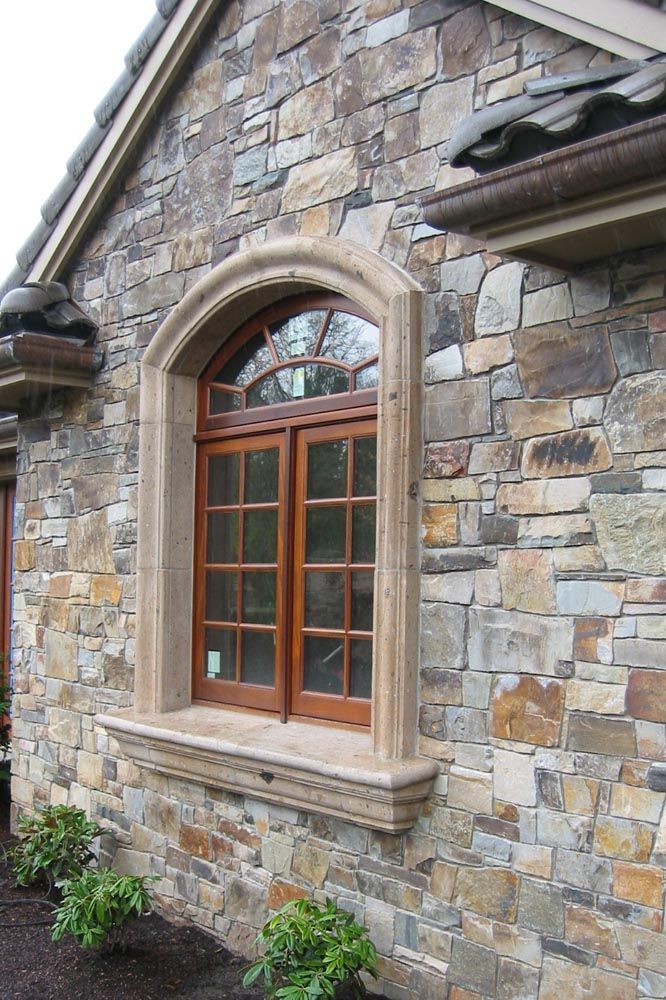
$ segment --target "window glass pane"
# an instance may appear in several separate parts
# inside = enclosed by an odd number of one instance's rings
[[[351,594],[351,629],[361,631],[372,631],[373,619],[374,572],[359,571],[352,573]]]
[[[306,562],[311,564],[315,563],[344,563],[346,547],[346,506],[333,506],[322,508],[314,508],[308,509],[306,517]]]
[[[349,391],[349,377],[347,371],[327,365],[313,363],[291,366],[269,374],[247,391],[247,407],[253,408],[295,400],[337,394]]]
[[[247,563],[268,564],[275,563],[277,558],[277,510],[245,510],[244,517],[243,561]]]
[[[230,681],[236,681],[236,632],[231,630],[205,628],[204,674],[207,678]]]
[[[206,561],[209,563],[226,564],[238,562],[238,511],[226,513],[211,513],[207,515]]]
[[[347,496],[347,478],[348,440],[342,440],[321,442],[308,445],[307,468],[307,499],[317,499],[338,498]]]
[[[287,361],[293,357],[313,356],[319,334],[326,315],[326,310],[311,310],[288,318],[271,326],[270,330],[278,358],[282,361]]]
[[[344,665],[344,639],[313,636],[304,636],[304,642],[303,689],[306,691],[341,695],[343,691]]]
[[[272,572],[243,572],[242,620],[246,623],[267,624],[276,624],[276,574]]]
[[[272,687],[275,683],[275,633],[271,632],[266,633],[262,632],[243,631],[241,638],[241,683],[253,684]]]
[[[343,629],[345,622],[345,573],[315,572],[307,572],[306,576],[305,589],[305,606],[304,623],[306,627],[316,627],[330,629]]]
[[[375,505],[364,505],[354,505],[352,517],[352,563],[373,563],[375,555]]]
[[[256,451],[246,452],[245,459],[244,503],[265,503],[278,501],[278,448],[272,448]]]
[[[273,360],[262,331],[243,344],[239,349],[214,378],[213,382],[242,387],[248,384],[273,365]]]
[[[219,389],[211,388],[209,399],[209,411],[211,415],[219,414],[239,410],[241,407],[241,398],[240,394]]]
[[[372,641],[352,639],[351,643],[350,660],[350,697],[370,699],[371,695],[372,669]]]
[[[207,571],[206,576],[206,609],[205,616],[207,621],[228,622],[237,622],[237,571]]]
[[[355,386],[357,390],[378,387],[378,363],[374,362],[357,372],[355,376]]]
[[[321,349],[319,353],[321,357],[329,357],[346,363],[351,366],[357,365],[365,359],[377,355],[379,350],[379,332],[377,326],[359,317],[344,312],[334,312],[330,322]]]
[[[353,496],[374,496],[376,492],[376,437],[358,438],[354,442],[354,463]]]
[[[208,485],[207,506],[237,505],[239,501],[239,480],[240,458],[239,453],[210,456],[208,460]]]

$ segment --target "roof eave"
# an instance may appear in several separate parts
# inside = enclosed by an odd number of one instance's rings
[[[496,170],[422,199],[426,221],[434,228],[462,233],[483,239],[491,250],[568,271],[613,252],[649,245],[666,240],[666,114],[541,156],[531,160]]]
[[[577,0],[487,0],[495,5],[592,45],[626,58],[647,58],[663,51],[666,38],[666,12],[650,6],[637,0],[587,0],[582,4]],[[661,45],[653,46],[661,40]]]
[[[165,92],[175,78],[221,0],[181,0],[149,55],[129,92],[114,117],[113,123],[102,139],[38,253],[23,273],[23,281],[54,280],[60,276],[76,251],[90,224],[136,148]]]

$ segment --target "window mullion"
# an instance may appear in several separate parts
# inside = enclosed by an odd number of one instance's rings
[[[279,662],[280,676],[280,699],[279,707],[281,723],[287,723],[293,681],[292,673],[295,585],[296,575],[294,571],[294,537],[295,527],[294,506],[295,458],[296,454],[294,429],[288,425],[284,432],[284,450],[282,488],[282,495],[280,504],[281,514],[279,525],[282,540],[280,582],[283,599],[281,620],[277,627],[281,629]]]

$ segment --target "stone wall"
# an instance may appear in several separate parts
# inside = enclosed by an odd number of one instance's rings
[[[647,786],[650,763],[666,759],[666,633],[664,360],[666,356],[665,252],[658,250],[611,260],[572,278],[496,258],[470,239],[435,233],[421,222],[415,197],[466,178],[445,164],[444,145],[454,125],[474,108],[519,92],[525,79],[605,61],[610,57],[484,3],[450,0],[318,0],[227,3],[70,273],[72,293],[98,321],[107,361],[91,391],[69,391],[21,413],[15,559],[15,808],[23,811],[59,801],[81,805],[117,832],[116,863],[127,870],[157,873],[161,907],[223,935],[233,949],[246,953],[267,912],[288,899],[313,892],[333,896],[366,922],[382,957],[380,987],[391,999],[449,1000],[666,996],[666,950],[663,929],[664,794]],[[378,251],[415,275],[429,295],[424,334],[425,420],[421,752],[441,762],[441,774],[419,823],[404,838],[371,832],[340,821],[290,811],[133,767],[92,720],[95,712],[131,705],[133,684],[139,361],[161,320],[204,273],[240,248],[292,234],[344,236]]]

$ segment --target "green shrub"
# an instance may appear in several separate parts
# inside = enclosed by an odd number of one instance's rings
[[[88,869],[78,877],[64,882],[62,903],[56,911],[51,939],[58,941],[67,933],[71,934],[82,947],[96,949],[103,947],[107,953],[126,949],[125,932],[128,924],[151,909],[151,898],[145,886],[156,877],[121,875],[110,869]]]
[[[84,811],[75,807],[59,805],[45,808],[42,812],[29,816],[20,817],[18,825],[18,835],[23,838],[10,854],[18,884],[26,885],[41,880],[50,880],[56,883],[80,875],[94,857],[92,841],[103,832],[96,823],[88,820]]]
[[[364,970],[376,979],[376,951],[365,930],[355,920],[352,914],[339,910],[330,899],[323,907],[313,901],[304,899],[288,903],[264,925],[256,940],[264,954],[249,967],[242,983],[247,986],[262,976],[267,996],[281,1000],[313,1000],[318,997],[333,997],[338,986],[345,986],[356,999],[366,995],[359,973]]]
[[[2,658],[0,655],[0,764],[4,762],[10,748],[10,741],[11,727],[9,715],[10,703],[10,689],[7,687],[2,679]],[[0,780],[3,780],[4,772],[0,773]]]

